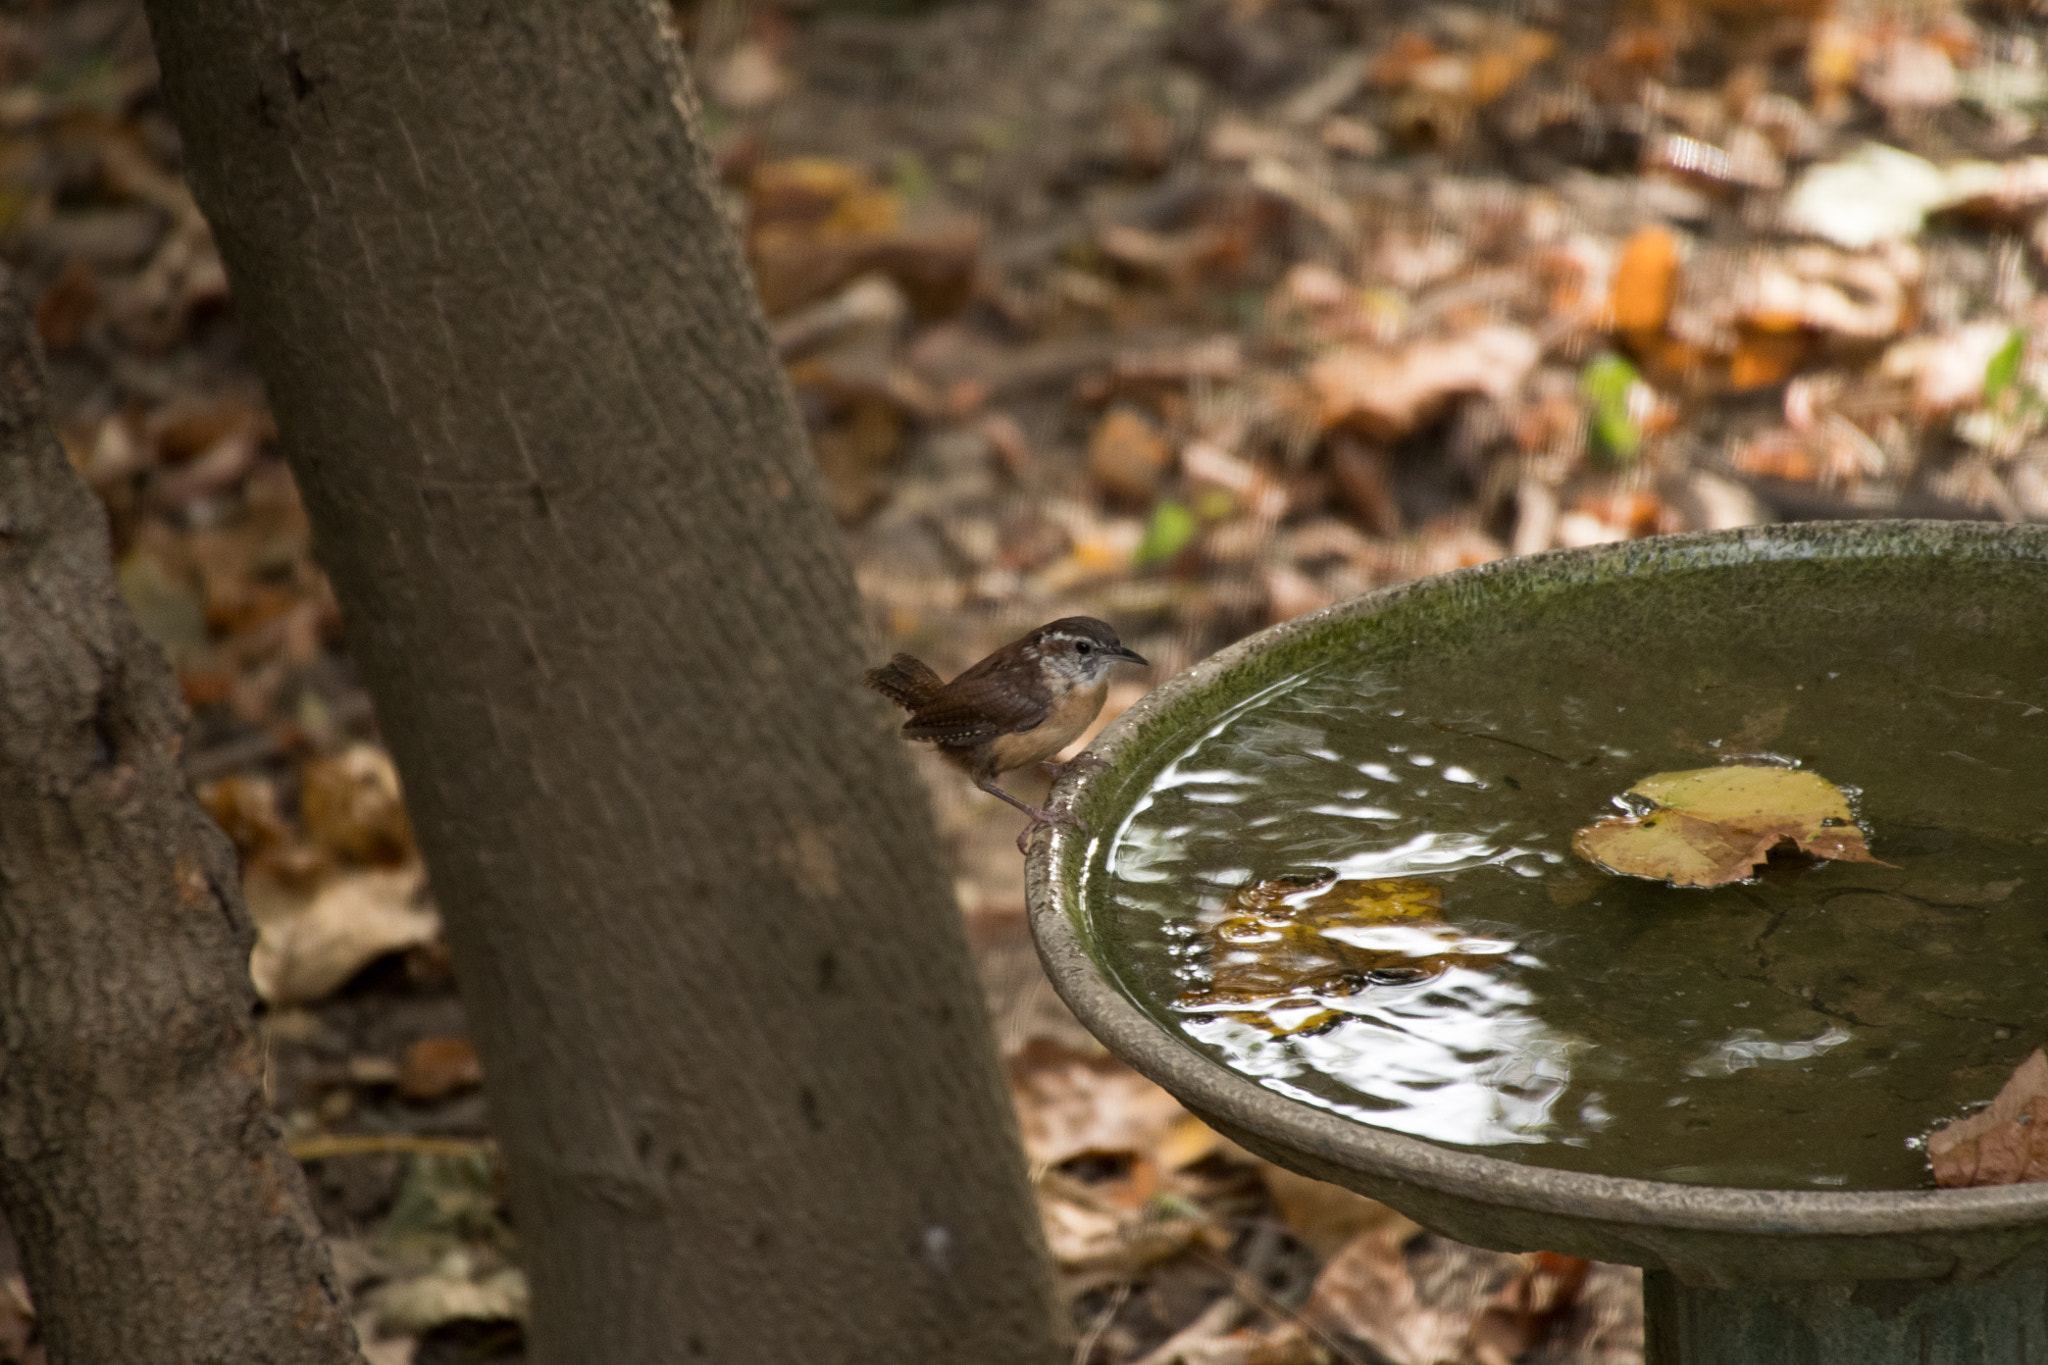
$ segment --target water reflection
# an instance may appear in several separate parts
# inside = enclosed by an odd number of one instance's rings
[[[1303,1009],[1338,1008],[1347,1016],[1325,1032],[1281,1038],[1233,1017],[1215,1017],[1189,1022],[1188,1035],[1221,1051],[1235,1068],[1279,1091],[1381,1127],[1444,1142],[1471,1145],[1537,1143],[1552,1140],[1552,1109],[1569,1086],[1574,1043],[1536,1016],[1528,990],[1484,971],[1454,966],[1433,980],[1408,987],[1380,986],[1360,995],[1323,998]],[[1342,1103],[1286,1082],[1321,1075],[1338,1080],[1364,1103]]]

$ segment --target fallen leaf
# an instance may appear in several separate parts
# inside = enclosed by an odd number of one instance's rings
[[[1134,1211],[1095,1196],[1093,1191],[1072,1181],[1054,1179],[1042,1183],[1038,1192],[1041,1221],[1052,1257],[1062,1271],[1100,1283],[1131,1279],[1150,1267],[1198,1247],[1214,1255],[1228,1247],[1231,1235],[1204,1217],[1166,1211],[1155,1207]]]
[[[275,785],[266,777],[235,773],[200,786],[197,794],[203,808],[228,836],[244,860],[251,859],[291,839],[291,829],[279,811]]]
[[[764,307],[772,318],[827,295],[867,272],[879,271],[894,280],[921,316],[939,316],[957,310],[972,291],[984,229],[978,221],[963,217],[938,216],[907,223],[908,205],[898,191],[876,185],[866,169],[826,157],[798,157],[763,163],[749,176],[747,250]]]
[[[470,1254],[460,1249],[449,1252],[428,1274],[394,1282],[373,1293],[378,1328],[388,1334],[421,1334],[457,1321],[524,1321],[528,1313],[529,1294],[524,1272],[512,1266],[481,1271]]]
[[[1301,1314],[1319,1329],[1365,1343],[1393,1365],[1442,1365],[1467,1359],[1464,1346],[1484,1301],[1442,1304],[1424,1303],[1404,1249],[1415,1234],[1410,1227],[1394,1224],[1360,1233],[1323,1267]]]
[[[2048,1054],[2038,1047],[2022,1062],[1985,1110],[1939,1127],[1928,1136],[1926,1150],[1937,1184],[1942,1187],[1985,1186],[2048,1180]]]
[[[359,1349],[366,1365],[414,1365],[418,1349],[418,1338],[409,1335],[374,1337],[367,1329],[374,1326],[375,1318],[373,1314],[365,1317],[358,1325]]]
[[[1135,409],[1120,405],[1107,412],[1091,433],[1088,449],[1088,470],[1098,486],[1115,499],[1149,506],[1171,461],[1171,448],[1155,426]]]
[[[1056,1165],[1086,1154],[1140,1154],[1152,1151],[1186,1114],[1172,1096],[1107,1054],[1088,1056],[1044,1038],[1033,1038],[1010,1062],[1011,1084],[1020,1119],[1024,1149],[1031,1162]]]
[[[204,601],[190,574],[171,562],[176,556],[153,544],[138,544],[117,565],[117,581],[122,595],[144,633],[170,656],[173,662],[181,665],[195,656],[208,640]]]
[[[1600,448],[1613,462],[1625,465],[1633,461],[1642,444],[1643,433],[1635,415],[1637,390],[1643,387],[1636,369],[1620,356],[1606,353],[1589,361],[1580,377],[1581,394],[1592,404],[1590,429]]]
[[[501,1206],[497,1167],[488,1153],[471,1152],[462,1154],[421,1154],[413,1157],[392,1207],[375,1239],[375,1250],[391,1259],[418,1267],[442,1263],[451,1252],[504,1257],[514,1248],[514,1237]]]
[[[250,877],[247,887],[249,906],[258,926],[258,936],[249,968],[259,996],[275,1005],[306,1003],[326,997],[379,957],[433,941],[439,935],[439,915],[417,903],[424,881],[423,869],[416,864],[401,868],[368,870],[340,875],[310,894],[293,892],[264,878]]]
[[[1768,330],[1756,327],[1742,327],[1739,332],[1739,340],[1729,362],[1729,383],[1736,391],[1748,391],[1777,385],[1787,381],[1812,359],[1817,349],[1815,338],[1805,330]]]
[[[1435,884],[1415,878],[1375,880],[1279,879],[1253,883],[1241,889],[1199,933],[1210,979],[1207,987],[1181,994],[1175,1008],[1194,1014],[1229,1014],[1281,1037],[1321,1029],[1344,1017],[1332,1000],[1354,995],[1377,980],[1413,981],[1435,975],[1465,954],[1499,951],[1504,944],[1468,938],[1440,920],[1441,892]]]
[[[1455,395],[1478,392],[1503,400],[1513,396],[1542,353],[1539,341],[1526,330],[1504,324],[1488,324],[1456,337],[1418,342],[1397,350],[1346,346],[1323,356],[1310,365],[1306,379],[1317,400],[1319,422],[1324,429],[1355,421],[1369,433],[1386,439],[1406,434],[1440,411]]]
[[[1723,767],[1656,774],[1633,785],[1624,796],[1641,813],[1606,817],[1574,832],[1573,847],[1581,856],[1610,872],[1667,881],[1677,886],[1713,886],[1744,880],[1782,843],[1815,857],[1832,860],[1874,862],[1844,792],[1815,773],[1780,766],[1731,765]]]
[[[1371,1233],[1397,1245],[1422,1231],[1421,1226],[1385,1205],[1343,1187],[1294,1173],[1269,1162],[1260,1162],[1259,1173],[1291,1234],[1327,1262],[1361,1235]]]
[[[752,39],[739,43],[708,82],[719,103],[730,109],[751,111],[772,102],[788,92],[792,84],[791,76],[768,44]]]
[[[1998,167],[1986,162],[1959,162],[1942,168],[1920,157],[1883,144],[1869,143],[1845,159],[1810,167],[1789,192],[1784,211],[1787,225],[1851,249],[1862,249],[1887,240],[1903,240],[1919,233],[1929,213],[1995,192],[2002,180]]]
[[[44,343],[51,351],[63,351],[79,345],[85,338],[102,301],[102,292],[91,268],[83,260],[73,259],[36,301],[34,311],[35,328]]]
[[[1625,333],[1662,331],[1676,293],[1679,267],[1679,251],[1676,236],[1660,224],[1639,229],[1623,246],[1610,289],[1610,306],[1615,330]]]
[[[1958,73],[1946,50],[1934,43],[1917,38],[1900,37],[1882,47],[1876,60],[1863,71],[1859,88],[1875,103],[1888,110],[1922,110],[1942,107],[1955,102],[1959,91]]]
[[[310,760],[301,767],[301,821],[307,835],[316,843],[344,857],[366,864],[397,865],[413,859],[415,850],[409,818],[404,808],[396,769],[387,752],[371,744],[355,744],[336,756]]]
[[[44,1350],[38,1340],[36,1316],[25,1280],[20,1274],[10,1273],[0,1280],[0,1361],[25,1365],[41,1365],[45,1358]]]
[[[409,1099],[425,1102],[437,1101],[463,1090],[475,1088],[483,1082],[482,1067],[473,1044],[466,1038],[450,1036],[420,1038],[409,1048],[396,1080],[399,1093]]]
[[[1171,500],[1160,502],[1154,509],[1142,539],[1133,555],[1133,564],[1140,566],[1173,560],[1195,536],[1198,524],[1194,514],[1183,504]]]
[[[1916,251],[1895,247],[1888,253],[1849,254],[1810,245],[1760,257],[1735,289],[1735,309],[1741,325],[1760,333],[1792,333],[1801,327],[1853,340],[1883,340],[1896,334],[1907,322],[1920,267]]]

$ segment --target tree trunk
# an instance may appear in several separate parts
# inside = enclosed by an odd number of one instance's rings
[[[0,1205],[16,1234],[51,1362],[305,1365],[356,1360],[354,1339],[302,1181],[265,1104],[248,961],[252,939],[231,847],[190,797],[178,761],[184,717],[174,677],[116,596],[104,512],[68,462],[43,413],[43,379],[23,306],[10,286],[0,290]]]
[[[699,138],[695,108],[661,0],[377,0],[204,4],[164,0],[148,8],[196,194],[215,228],[249,335],[418,827],[482,1054],[534,1293],[533,1345],[540,1360],[1045,1363],[1055,1352],[1050,1280],[990,1037],[924,800],[880,704],[862,695],[860,605]]]

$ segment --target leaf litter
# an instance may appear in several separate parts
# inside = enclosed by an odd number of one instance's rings
[[[1542,7],[1423,6],[1380,18],[1299,0],[1249,4],[940,5],[894,20],[763,0],[748,7],[680,6],[719,167],[868,604],[891,643],[964,665],[1033,622],[1079,611],[1115,619],[1165,676],[1255,628],[1361,591],[1515,552],[1784,518],[1858,514],[2048,517],[2048,411],[2037,278],[2048,243],[2048,148],[2037,123],[2045,21],[2017,6],[1935,3],[1884,17],[1829,0],[1767,9],[1743,0],[1630,7],[1599,27]],[[416,1042],[465,1036],[407,830],[354,804],[378,791],[354,745],[382,753],[260,391],[235,340],[224,271],[179,175],[139,9],[123,0],[75,0],[0,25],[0,118],[16,150],[0,166],[0,250],[35,297],[66,450],[106,503],[125,592],[171,655],[196,718],[186,761],[244,858],[266,924],[274,1103],[297,1139],[485,1135],[470,1074],[432,1101],[396,1086]],[[1339,1358],[1345,1329],[1296,1323],[1321,1258],[1289,1234],[1272,1293],[1232,1280],[1281,1208],[1258,1166],[1185,1120],[1115,1137],[1129,1153],[1061,1158],[1059,1205],[1113,1173],[1115,1218],[1202,1216],[1221,1232],[1070,1300],[1096,1365],[1140,1359],[1234,1294],[1244,1313],[1199,1345],[1206,1358]],[[971,923],[1012,911],[1016,868],[981,807],[935,776]],[[1538,1352],[1543,1359],[1639,1357],[1613,1272],[1596,1267]],[[332,1227],[375,1226],[416,1158],[391,1152],[315,1160],[314,1185]],[[1074,1083],[1018,1090],[1022,1114],[1073,1106],[1104,1142],[1139,1093],[1043,1059]],[[1358,965],[1361,947],[1296,938],[1297,982]],[[1373,1252],[1429,1275],[1427,1234]],[[412,1335],[378,1341],[379,1361],[412,1358]]]

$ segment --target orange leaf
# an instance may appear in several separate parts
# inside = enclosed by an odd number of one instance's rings
[[[1615,330],[1624,333],[1654,333],[1662,331],[1675,295],[1679,266],[1679,252],[1676,237],[1662,225],[1652,225],[1637,231],[1624,246],[1611,286],[1610,305]]]
[[[1812,338],[1804,331],[1783,332],[1744,328],[1738,346],[1730,361],[1730,383],[1737,391],[1771,386],[1789,380],[1810,357],[1814,348]]]

